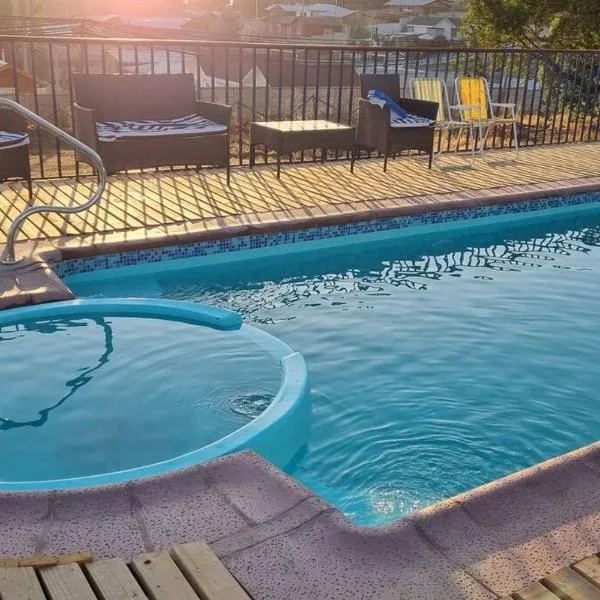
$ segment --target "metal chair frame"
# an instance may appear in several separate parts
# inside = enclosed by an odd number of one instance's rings
[[[496,127],[510,125],[512,128],[512,135],[515,152],[515,160],[518,160],[520,147],[519,146],[517,126],[517,111],[515,103],[494,103],[492,100],[488,80],[484,77],[478,77],[462,76],[455,79],[455,84],[456,96],[462,103],[462,97],[460,91],[460,82],[465,79],[478,79],[483,82],[485,92],[486,106],[481,105],[477,106],[473,105],[457,105],[461,107],[460,113],[462,122],[471,122],[473,126],[477,126],[479,133],[479,146],[478,150],[480,157],[484,157],[485,144],[489,135]],[[479,110],[479,119],[474,120],[468,116],[468,111]],[[510,117],[499,116],[494,113],[497,108],[510,113]]]

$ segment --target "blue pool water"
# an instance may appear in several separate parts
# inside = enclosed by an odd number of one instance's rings
[[[33,482],[89,476],[142,467],[174,458],[203,447],[247,424],[270,404],[280,385],[280,369],[273,357],[247,337],[245,330],[221,331],[181,321],[120,316],[31,320],[0,326],[0,456],[0,482]]]
[[[542,219],[531,223],[350,245],[176,271],[161,271],[160,264],[152,274],[71,285],[77,294],[114,296],[143,295],[215,304],[241,312],[246,320],[270,332],[304,354],[311,375],[313,398],[312,427],[307,452],[291,469],[291,474],[335,505],[357,523],[376,526],[439,500],[600,438],[600,370],[596,367],[600,352],[600,214],[576,218]]]

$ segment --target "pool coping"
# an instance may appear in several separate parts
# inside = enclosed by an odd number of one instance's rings
[[[12,556],[44,551],[64,553],[89,545],[101,556],[125,556],[194,539],[207,539],[232,572],[256,599],[289,597],[344,598],[351,596],[370,598],[375,589],[380,597],[395,598],[401,588],[407,598],[499,598],[561,567],[600,550],[600,498],[595,491],[600,480],[600,441],[440,502],[378,529],[354,526],[335,509],[254,454],[245,452],[170,474],[121,485],[73,491],[42,493],[0,493],[0,535],[4,541],[0,554]],[[23,267],[39,269],[60,281],[49,265],[68,260],[110,253],[386,218],[522,202],[536,199],[600,191],[600,176],[562,181],[422,197],[433,202],[406,204],[407,198],[329,206],[319,214],[289,216],[283,222],[279,213],[259,213],[256,219],[241,217],[220,220],[217,227],[193,231],[150,232],[149,238],[115,239],[83,246],[80,239],[41,252]],[[36,296],[28,291],[27,304]],[[40,302],[57,300],[40,296]]]

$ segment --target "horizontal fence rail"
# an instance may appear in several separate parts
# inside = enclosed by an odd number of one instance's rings
[[[598,140],[600,119],[600,51],[571,51],[455,48],[423,48],[419,49],[347,46],[319,46],[186,40],[54,37],[0,36],[0,49],[12,71],[0,81],[0,95],[17,101],[66,131],[73,131],[73,93],[71,79],[72,73],[109,73],[132,74],[187,73],[194,74],[199,100],[228,103],[233,106],[231,161],[244,165],[248,158],[250,122],[255,121],[291,119],[325,119],[352,124],[356,123],[360,91],[359,78],[362,73],[396,73],[407,96],[412,79],[419,76],[438,77],[446,81],[451,105],[456,103],[454,81],[457,76],[479,74],[488,78],[493,102],[516,103],[520,146],[544,145]],[[37,129],[33,134],[32,167],[37,178],[75,175],[73,151]],[[487,140],[488,147],[501,148],[510,145],[510,132],[498,128]],[[296,153],[290,160],[299,161],[318,159],[318,152]],[[454,149],[453,140],[439,139],[442,151]],[[262,159],[268,163],[272,157],[266,151]]]

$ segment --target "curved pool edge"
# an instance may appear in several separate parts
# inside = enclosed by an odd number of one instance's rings
[[[73,317],[132,317],[177,320],[221,330],[242,330],[247,337],[277,360],[282,371],[279,389],[271,404],[258,417],[216,441],[184,454],[156,463],[109,473],[70,478],[40,481],[0,482],[0,492],[49,491],[107,486],[155,476],[190,467],[245,449],[257,451],[276,466],[285,467],[306,443],[310,423],[310,394],[307,368],[303,357],[277,338],[253,326],[244,324],[239,314],[227,309],[207,305],[169,300],[133,299],[114,299],[82,299],[16,308],[0,312],[0,327],[17,322],[41,319]]]
[[[117,299],[113,298],[105,299],[77,299],[38,305],[32,305],[0,311],[0,326],[12,323],[17,319],[24,320],[30,320],[42,318],[62,318],[73,315],[112,316],[116,317],[129,316],[151,318],[170,318],[183,321],[190,320],[194,323],[220,330],[231,330],[240,329],[243,321],[241,315],[228,309],[207,305],[158,299],[132,298]]]

